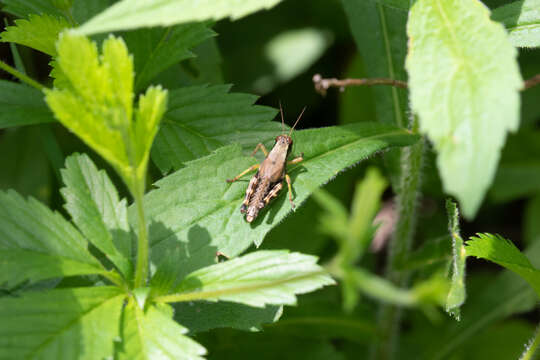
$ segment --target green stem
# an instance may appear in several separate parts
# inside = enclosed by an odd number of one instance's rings
[[[402,170],[396,207],[398,214],[398,219],[393,237],[389,245],[386,272],[386,278],[399,288],[407,288],[410,274],[406,272],[397,270],[397,266],[407,255],[412,247],[412,243],[415,231],[417,206],[417,201],[420,190],[421,174],[424,149],[424,141],[420,139],[418,143],[402,150]],[[378,319],[382,340],[374,346],[371,358],[389,360],[394,359],[397,352],[397,347],[401,317],[401,307],[388,304],[382,304],[379,310]],[[411,131],[418,133],[418,119],[415,115],[412,122]]]
[[[134,287],[136,288],[145,286],[148,275],[149,255],[148,233],[145,219],[143,203],[144,191],[144,180],[137,182],[136,187],[133,192],[135,202],[137,210],[138,232],[138,241],[137,260]]]
[[[531,340],[529,344],[526,348],[524,352],[519,359],[520,360],[530,360],[534,359],[534,356],[540,344],[540,325],[536,330],[534,336]]]
[[[2,61],[0,61],[0,69],[4,70],[5,71],[14,76],[23,82],[41,91],[42,90],[44,89],[44,86],[39,83],[26,75],[20,72],[6,63]]]

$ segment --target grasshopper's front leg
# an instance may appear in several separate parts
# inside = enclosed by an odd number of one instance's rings
[[[232,179],[227,179],[226,181],[230,183],[235,182],[246,174],[252,171],[257,170],[260,166],[260,164],[255,164],[242,172],[236,176]]]
[[[269,156],[268,155],[268,151],[264,145],[265,144],[260,143],[259,142],[253,151],[251,155],[252,156],[254,156],[259,149],[264,153],[265,157]]]

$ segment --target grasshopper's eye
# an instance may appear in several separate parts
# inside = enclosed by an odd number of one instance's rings
[[[278,141],[281,135],[279,135],[275,138],[275,142],[279,142]]]

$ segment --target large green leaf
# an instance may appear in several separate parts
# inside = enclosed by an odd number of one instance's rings
[[[253,243],[259,245],[268,231],[278,224],[290,211],[290,205],[285,204],[285,191],[266,209],[259,216],[254,223],[248,225],[239,211],[249,177],[230,185],[225,181],[256,162],[254,158],[244,156],[239,144],[218,149],[213,155],[189,163],[182,169],[156,183],[157,189],[149,192],[145,198],[145,207],[150,223],[150,235],[153,261],[157,263],[174,248],[180,248],[184,260],[181,264],[184,274],[210,264],[218,250],[229,256],[236,256]],[[373,123],[365,123],[341,127],[334,127],[297,131],[294,135],[296,152],[303,152],[305,161],[288,170],[292,179],[295,203],[299,205],[316,189],[333,178],[340,172],[377,152],[391,147],[408,145],[417,141],[419,137],[392,126]],[[202,264],[197,260],[206,254]]]
[[[174,289],[172,294],[157,298],[155,301],[176,302],[200,300],[219,301],[230,301],[256,307],[263,307],[267,305],[296,305],[296,295],[313,291],[326,285],[336,284],[331,278],[317,263],[317,258],[313,256],[276,250],[261,250],[247,255],[200,269],[186,276],[178,286]]]
[[[0,80],[0,107],[3,109],[0,112],[0,128],[4,128],[16,126],[29,125],[40,123],[53,122],[54,118],[52,113],[47,107],[43,99],[44,95],[38,90],[25,85],[4,80]]]
[[[106,271],[97,260],[87,251],[87,242],[76,229],[59,214],[51,211],[42,204],[33,199],[25,200],[13,191],[8,192],[0,192],[0,283],[16,284],[26,280],[36,281],[56,277],[86,274],[100,274]]]
[[[228,0],[155,0],[150,3],[145,0],[122,0],[91,19],[76,30],[81,34],[91,34],[144,27],[159,26],[165,26],[188,22],[212,19],[217,20],[224,18],[236,19],[257,11],[275,6],[280,0],[236,0],[232,2]]]
[[[193,57],[195,55],[189,50],[215,34],[206,24],[201,23],[179,25],[169,28],[163,28],[143,29],[124,33],[123,37],[134,60],[134,67],[136,75],[135,84],[135,90],[139,91],[143,89],[159,74],[171,66],[178,63],[182,60]]]
[[[12,359],[102,359],[113,355],[114,340],[119,334],[119,323],[124,295],[115,287],[95,287],[91,288],[64,289],[30,293],[17,298],[0,297],[0,353]]]
[[[421,131],[427,134],[434,143],[438,154],[437,163],[445,190],[458,198],[464,215],[468,218],[474,217],[494,176],[500,153],[508,131],[516,130],[519,123],[519,91],[523,84],[516,59],[517,51],[510,43],[503,27],[489,19],[489,10],[477,0],[460,0],[444,1],[418,0],[411,9],[407,30],[410,42],[406,66],[408,71],[412,108],[419,115]]]
[[[188,330],[177,323],[172,318],[172,310],[169,306],[161,305],[159,309],[152,305],[144,311],[133,301],[130,301],[124,310],[122,329],[122,344],[121,348],[117,353],[118,359],[143,360],[159,359],[164,360],[168,359],[173,360],[201,360],[206,351],[203,347],[185,335]]]
[[[15,15],[22,18],[30,14],[46,14],[53,15],[59,17],[63,16],[62,11],[54,6],[50,1],[46,0],[0,0],[1,3],[4,4],[2,11]]]
[[[60,190],[66,202],[65,207],[71,216],[73,221],[89,241],[99,249],[126,277],[130,278],[132,271],[131,239],[129,225],[127,219],[127,203],[125,199],[120,201],[118,194],[112,182],[103,170],[99,171],[87,155],[80,155],[76,154],[66,159],[66,169],[62,169],[62,177],[66,187]]]
[[[540,298],[540,270],[534,268],[526,256],[519,251],[512,242],[497,235],[485,234],[478,234],[467,242],[466,251],[468,256],[474,256],[478,258],[482,258],[496,263],[516,273],[528,282],[535,290]]]
[[[181,168],[186,161],[193,160],[209,154],[216,149],[233,142],[240,143],[245,150],[251,152],[259,141],[269,146],[274,138],[281,133],[281,125],[276,122],[269,122],[277,114],[275,109],[252,104],[258,99],[253,95],[234,93],[228,93],[230,85],[219,85],[217,86],[197,86],[181,88],[170,92],[168,110],[164,116],[161,128],[156,138],[152,153],[152,159],[163,173]]]
[[[509,32],[509,37],[512,44],[518,47],[536,47],[540,46],[540,14],[538,10],[540,7],[540,0],[520,0],[500,7],[493,10],[492,19],[503,23]]]
[[[30,47],[52,56],[56,56],[56,51],[55,44],[58,38],[59,33],[64,29],[71,26],[63,17],[55,17],[44,14],[45,15],[30,15],[28,19],[15,20],[15,26],[8,26],[5,31],[0,34],[1,41],[15,43]]]

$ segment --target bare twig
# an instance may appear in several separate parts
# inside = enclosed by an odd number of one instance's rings
[[[530,78],[524,82],[524,86],[523,90],[526,90],[530,88],[540,84],[540,74],[538,74]]]
[[[328,88],[333,87],[337,87],[342,90],[348,86],[362,86],[383,85],[387,85],[407,89],[407,83],[399,80],[389,79],[389,78],[351,79],[321,78],[323,77],[319,74],[315,74],[313,77],[313,81],[317,92],[324,96]]]

